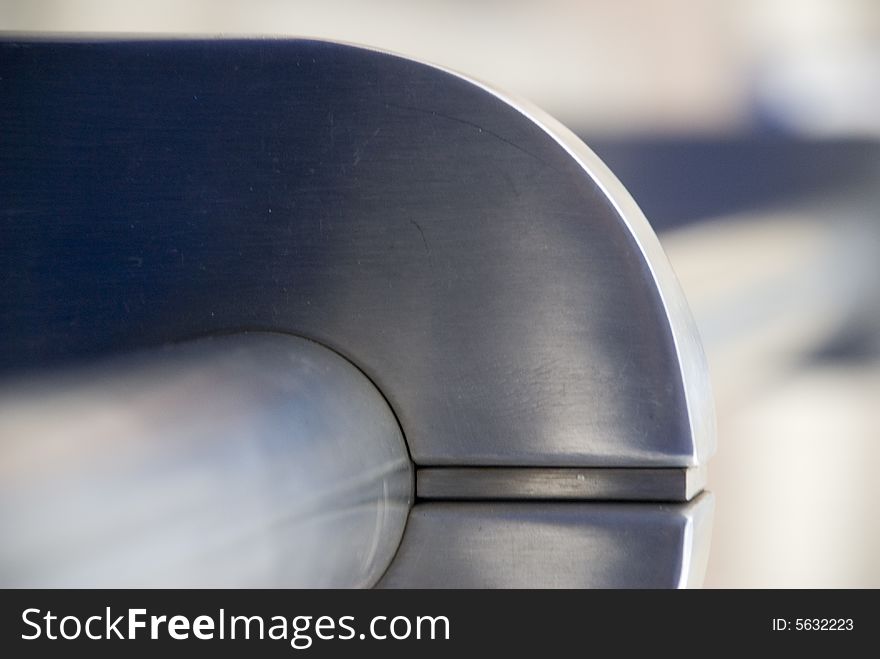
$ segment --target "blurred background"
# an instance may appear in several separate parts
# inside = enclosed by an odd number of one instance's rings
[[[371,45],[453,68],[536,103],[568,125],[596,151],[626,185],[656,229],[692,305],[709,356],[718,413],[719,450],[710,467],[709,484],[717,503],[707,587],[880,587],[880,257],[880,4],[874,0],[531,0],[382,0],[364,1],[222,0],[0,0],[0,30],[306,36]]]

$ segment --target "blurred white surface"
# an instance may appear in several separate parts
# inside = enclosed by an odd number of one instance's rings
[[[880,5],[872,0],[635,0],[508,0],[443,1],[358,0],[153,0],[0,0],[0,28],[4,31],[51,31],[299,36],[338,40],[377,47],[453,68],[535,102],[567,124],[596,134],[665,131],[705,132],[749,128],[757,114],[762,121],[813,134],[880,134],[880,115],[874,111],[880,95]]]
[[[765,392],[749,406],[720,419],[721,438],[719,451],[710,469],[711,488],[717,496],[716,519],[705,587],[880,587],[880,518],[877,514],[880,486],[876,473],[880,460],[880,431],[877,424],[877,402],[880,398],[880,366],[872,364],[804,368]]]
[[[864,311],[861,305],[874,303],[862,284],[877,281],[877,232],[868,223],[804,211],[746,216],[707,222],[660,236],[668,255],[676,269],[701,331],[710,365],[718,415],[718,452],[710,463],[709,486],[717,500],[706,587],[880,587],[880,517],[876,513],[880,492],[876,471],[880,463],[880,432],[877,403],[880,398],[880,362],[875,358],[819,359],[814,355]]]
[[[136,0],[3,0],[0,4],[0,25],[4,30],[211,34],[286,35],[332,39],[372,46],[447,66],[532,100],[565,123],[612,131],[661,128],[713,129],[742,121],[744,110],[745,79],[733,43],[735,32],[721,5],[683,0],[619,2],[612,0],[581,2],[574,0],[448,2],[433,0],[415,3],[404,0],[327,0],[311,3],[300,0],[157,0],[148,3]]]

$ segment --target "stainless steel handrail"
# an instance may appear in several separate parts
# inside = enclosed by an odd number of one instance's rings
[[[368,587],[380,578],[397,549],[408,513],[412,489],[412,470],[401,431],[388,405],[369,380],[341,356],[309,340],[281,334],[253,333],[192,341],[53,375],[9,382],[0,395],[0,586],[171,586]]]

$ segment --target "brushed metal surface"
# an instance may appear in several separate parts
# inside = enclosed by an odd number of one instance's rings
[[[676,501],[689,501],[704,488],[706,483],[706,469],[702,467],[686,469],[676,468],[637,469],[593,468],[465,468],[419,468],[416,473],[416,496],[421,499],[440,500],[460,500],[477,499],[506,500],[517,499],[540,500]]]
[[[700,586],[707,559],[712,510],[711,494],[705,492],[687,504],[611,503],[417,503],[412,509],[400,550],[378,587],[451,588],[660,588]]]
[[[622,186],[578,139],[541,112],[457,74],[373,50],[304,40],[0,43],[0,368],[6,376],[214,333],[253,329],[278,330],[312,338],[346,356],[374,381],[397,415],[416,463],[426,465],[681,467],[703,463],[714,448],[714,422],[704,357],[683,297],[649,225]]]
[[[400,430],[386,402],[365,376],[331,350],[297,337],[260,333],[197,340],[63,372],[52,378],[23,379],[0,389],[0,583],[5,587],[358,587],[373,585],[384,572],[398,547],[412,496],[412,469]]]

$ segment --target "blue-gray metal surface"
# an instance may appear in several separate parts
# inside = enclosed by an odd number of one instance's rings
[[[627,193],[580,141],[540,112],[445,70],[375,51],[314,41],[207,41],[0,43],[0,331],[0,366],[6,375],[221,332],[261,329],[293,333],[315,339],[347,357],[375,382],[397,414],[416,464],[435,465],[678,467],[703,463],[714,447],[714,425],[704,359],[684,301],[654,235]]]

